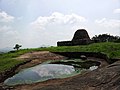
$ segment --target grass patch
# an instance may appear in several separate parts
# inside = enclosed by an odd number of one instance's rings
[[[120,58],[120,43],[104,42],[106,43],[95,43],[88,45],[74,46],[66,46],[56,47],[42,48],[37,48],[38,52],[40,49],[41,51],[44,50],[54,52],[100,52],[108,55],[109,58]]]
[[[0,72],[8,69],[16,65],[17,64],[21,63],[23,61],[16,60],[15,58],[23,54],[28,52],[39,51],[43,51],[58,52],[100,52],[108,55],[109,58],[120,58],[120,43],[114,43],[108,42],[106,43],[94,43],[89,45],[73,46],[66,46],[56,47],[40,48],[39,48],[23,49],[15,52],[0,54]]]

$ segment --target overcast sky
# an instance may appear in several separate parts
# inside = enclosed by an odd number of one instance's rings
[[[13,47],[16,43],[20,44],[24,47],[22,48],[39,47],[45,45],[55,46],[57,42],[57,41],[66,40],[71,40],[73,36],[75,31],[78,29],[85,28],[88,32],[90,36],[91,37],[95,35],[101,34],[105,33],[113,35],[119,35],[120,37],[120,0],[0,0],[0,48],[11,47]]]

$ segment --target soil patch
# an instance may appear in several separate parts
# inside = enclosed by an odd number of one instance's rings
[[[67,57],[57,54],[51,53],[53,52],[45,51],[40,51],[38,52],[33,52],[27,53],[16,58],[18,60],[30,60],[30,62],[20,66],[16,71],[18,71],[22,69],[31,67],[42,63],[49,60],[58,60],[67,59]]]

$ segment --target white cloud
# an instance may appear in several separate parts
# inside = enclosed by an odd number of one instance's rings
[[[46,26],[51,25],[56,25],[54,24],[59,25],[66,25],[70,24],[68,25],[73,24],[77,24],[82,22],[86,22],[87,20],[86,21],[85,17],[80,16],[76,14],[65,15],[61,13],[57,12],[54,12],[51,16],[45,17],[39,16],[41,17],[39,17],[33,22],[31,24],[34,28],[41,29],[45,29]]]
[[[17,35],[17,31],[15,30],[13,30],[15,29],[10,26],[4,25],[2,26],[0,26],[0,41],[2,39],[6,40],[4,39],[9,39]],[[10,36],[10,37],[9,38],[9,36]],[[5,37],[7,38],[4,38]]]
[[[2,32],[9,31],[7,30],[11,29],[11,27],[4,25],[6,26],[0,26],[0,33]]]
[[[11,4],[11,5],[15,4],[18,0],[0,0],[0,2],[5,2],[7,4]]]
[[[4,11],[0,11],[0,22],[10,22],[14,20],[14,17],[10,15],[9,15]]]
[[[113,13],[118,14],[120,14],[120,8],[116,9],[113,11]]]
[[[56,45],[57,41],[66,40],[71,40],[75,31],[78,29],[85,27],[86,23],[87,23],[87,19],[86,18],[76,14],[70,14],[68,15],[57,12],[52,13],[50,16],[41,16],[39,17],[29,25],[26,32],[23,33],[25,33],[25,37],[23,43],[26,43],[26,46],[31,46],[38,47],[42,45]]]
[[[15,29],[10,26],[4,25],[2,26],[0,26],[0,48],[11,47],[16,43],[18,42],[18,32],[15,30],[13,30]]]
[[[95,24],[96,23],[101,26],[109,28],[120,28],[120,20],[114,19],[110,19],[108,20],[105,18],[99,20],[95,20]]]
[[[93,35],[104,34],[108,33],[107,34],[115,35],[116,37],[116,35],[120,36],[120,20],[115,19],[111,19],[103,18],[104,19],[95,20],[95,22],[93,26],[91,26],[93,31],[92,30]]]
[[[16,37],[17,39],[17,32],[12,25],[11,22],[13,22],[15,18],[12,16],[8,14],[4,11],[0,10],[0,44],[1,42],[0,47],[1,48],[7,47],[12,45],[11,44],[15,43],[17,41]]]

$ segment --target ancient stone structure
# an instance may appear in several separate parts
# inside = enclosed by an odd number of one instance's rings
[[[76,31],[72,40],[73,41],[78,40],[80,40],[83,39],[81,40],[85,39],[83,40],[87,39],[85,40],[89,39],[90,39],[90,38],[86,30],[84,29],[80,29]]]
[[[91,40],[89,36],[87,31],[84,29],[78,29],[75,33],[73,39],[70,41],[62,41],[58,42],[60,41],[57,42],[57,46],[69,46],[82,45],[90,44],[91,42]]]

